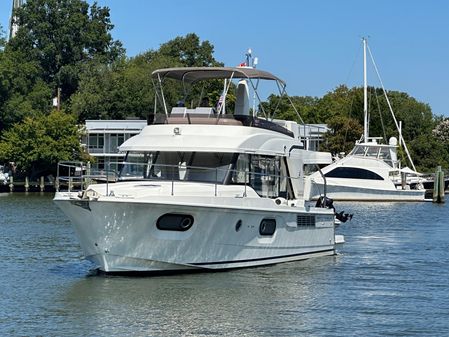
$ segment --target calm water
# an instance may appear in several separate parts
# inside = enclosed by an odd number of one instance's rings
[[[346,236],[346,244],[339,247],[339,255],[268,267],[219,273],[146,278],[114,277],[98,276],[91,272],[92,264],[81,259],[81,251],[69,222],[61,212],[52,204],[51,195],[0,194],[0,336],[273,336],[449,336],[449,205],[440,206],[429,203],[337,203],[337,208],[355,213],[354,221],[341,225],[337,232]]]

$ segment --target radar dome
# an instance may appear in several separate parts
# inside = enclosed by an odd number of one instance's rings
[[[391,137],[389,140],[389,145],[393,146],[397,146],[398,142],[397,138],[395,137]]]

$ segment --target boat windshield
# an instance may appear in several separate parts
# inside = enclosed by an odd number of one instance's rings
[[[251,154],[224,153],[188,152],[170,152],[156,151],[158,152],[135,153],[129,152],[124,162],[120,164],[119,180],[158,180],[204,182],[209,183],[250,185],[261,196],[273,198],[280,196],[285,197],[293,195],[285,159],[281,157]]]
[[[376,158],[384,160],[386,162],[391,163],[391,154],[390,147],[385,146],[361,145],[356,145],[356,147],[352,150],[351,154],[357,156]]]
[[[141,179],[174,180],[194,181],[223,183],[232,164],[233,153],[214,153],[192,152],[158,152],[136,153],[128,153],[126,159],[121,168],[119,178],[120,180]]]

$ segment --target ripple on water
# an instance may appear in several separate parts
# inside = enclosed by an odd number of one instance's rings
[[[81,259],[81,250],[69,222],[51,202],[51,195],[8,195],[0,197],[0,267],[2,274],[0,289],[0,306],[8,310],[0,310],[0,336],[25,336],[31,335],[60,336],[168,336],[296,336],[300,335],[321,336],[449,336],[449,293],[447,289],[449,275],[449,205],[439,206],[428,203],[336,203],[337,208],[355,214],[353,221],[340,225],[338,232],[345,235],[346,243],[338,247],[338,256],[319,258],[267,267],[209,274],[199,274],[149,278],[105,277],[97,274],[90,263]]]

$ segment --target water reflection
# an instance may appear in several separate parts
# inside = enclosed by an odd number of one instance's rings
[[[300,335],[323,336],[399,335],[440,336],[449,335],[449,294],[446,289],[449,276],[449,205],[439,206],[427,203],[337,203],[338,208],[355,215],[353,220],[340,226],[338,232],[345,235],[346,243],[338,249],[340,255],[272,266],[219,273],[209,273],[150,278],[112,277],[99,276],[91,272],[92,264],[80,259],[81,251],[72,228],[66,218],[53,206],[50,195],[40,196],[26,196],[15,194],[0,198],[0,266],[2,273],[0,288],[0,336],[68,335],[83,336],[275,336],[296,336]]]
[[[89,317],[88,327],[95,330],[98,334],[105,334],[111,329],[117,334],[126,333],[131,325],[135,335],[196,335],[249,335],[258,336],[262,335],[283,334],[291,319],[295,318],[295,329],[289,327],[290,335],[300,331],[306,324],[308,320],[307,314],[318,296],[325,296],[328,291],[326,277],[330,277],[328,271],[337,261],[333,258],[320,258],[318,263],[305,262],[284,264],[276,266],[219,273],[208,273],[148,278],[112,277],[96,276],[80,279],[68,288],[64,296],[65,311],[80,318],[79,325],[86,326],[85,318]],[[321,290],[315,294],[316,289]]]

